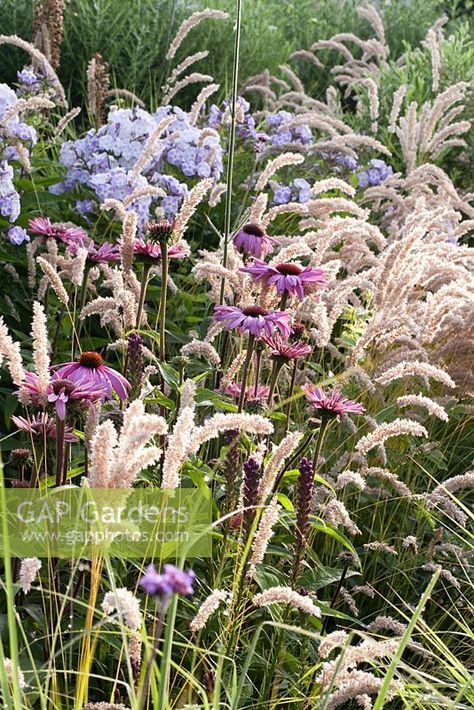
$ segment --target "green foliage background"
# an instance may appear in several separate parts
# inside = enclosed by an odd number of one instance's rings
[[[70,94],[73,106],[84,99],[85,73],[88,61],[95,52],[100,52],[109,63],[116,85],[134,91],[149,104],[156,97],[168,69],[163,59],[167,47],[182,20],[194,11],[210,7],[234,13],[236,3],[231,0],[67,0],[64,22],[65,37],[59,76]],[[316,40],[328,38],[337,32],[350,30],[363,37],[371,36],[371,28],[357,16],[356,8],[363,3],[350,0],[244,0],[240,76],[247,77],[267,69],[277,74],[279,64],[285,63],[293,50],[310,47]],[[430,25],[444,13],[449,15],[451,28],[472,16],[468,2],[443,2],[439,0],[382,0],[376,4],[383,15],[393,59],[401,55],[407,44],[414,47],[421,41]],[[227,93],[232,59],[232,23],[206,22],[189,35],[178,58],[207,47],[211,51],[208,59],[196,65],[200,70],[211,73],[222,85],[223,93]],[[3,34],[16,34],[30,40],[35,0],[3,0],[0,4],[0,27]],[[20,51],[10,47],[1,47],[0,52],[0,82],[13,82],[24,55]],[[319,73],[303,65],[303,81],[309,81],[316,92],[324,90],[330,81],[329,72]],[[327,58],[329,68],[340,60],[332,51]]]

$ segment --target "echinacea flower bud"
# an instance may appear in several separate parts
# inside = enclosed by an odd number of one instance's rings
[[[7,463],[19,465],[20,467],[29,465],[33,462],[32,453],[31,449],[25,448],[18,448],[11,450],[9,458]]]
[[[145,228],[151,242],[164,243],[170,245],[176,242],[177,236],[174,227],[174,221],[169,221],[165,219],[164,220],[148,222]]]

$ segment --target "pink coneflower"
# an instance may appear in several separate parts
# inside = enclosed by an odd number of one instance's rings
[[[252,402],[267,400],[270,392],[270,387],[258,384],[257,386],[253,385],[246,386],[245,397],[245,402]],[[241,383],[231,383],[224,389],[224,394],[228,395],[239,401],[241,394]]]
[[[255,259],[253,263],[249,266],[242,268],[241,271],[251,274],[256,282],[262,282],[267,285],[275,284],[277,291],[280,295],[287,294],[292,296],[296,295],[301,301],[306,294],[313,290],[316,284],[326,284],[324,273],[321,269],[315,269],[311,267],[303,267],[293,262],[278,264],[274,266],[270,265],[259,259]]]
[[[33,233],[42,235],[46,237],[54,238],[67,244],[74,243],[81,245],[89,239],[85,231],[76,225],[64,223],[52,223],[49,218],[39,217],[29,220],[29,228]]]
[[[246,254],[259,258],[265,257],[273,248],[273,241],[265,232],[263,228],[257,224],[251,223],[245,225],[234,235],[233,240],[234,245],[237,249],[242,251]]]
[[[311,405],[316,409],[327,416],[340,418],[345,414],[361,414],[365,412],[365,408],[360,404],[352,400],[347,399],[339,392],[335,390],[329,395],[325,394],[322,389],[306,382],[302,389]]]
[[[34,437],[56,439],[57,437],[56,423],[52,417],[43,412],[28,419],[20,416],[12,416],[12,420],[19,429],[28,433]],[[64,436],[64,442],[74,443],[78,441],[78,437],[75,436],[70,428],[66,426]]]
[[[89,403],[105,399],[107,396],[106,386],[102,383],[92,383],[89,381],[81,381],[77,382],[70,379],[63,378],[56,373],[52,377],[46,392],[48,401],[55,404],[56,412],[60,420],[64,420],[66,415],[66,403],[69,401],[75,401],[81,404]],[[39,378],[35,373],[27,372],[19,393],[23,394],[27,393],[31,402],[36,405],[40,404],[42,399]]]
[[[82,405],[93,402],[105,399],[107,395],[106,389],[103,384],[84,382],[75,383],[69,379],[65,379],[61,378],[56,375],[52,380],[48,388],[48,401],[55,404],[56,413],[60,420],[64,420],[66,416],[66,403],[69,401],[75,401]]]
[[[285,340],[277,334],[270,337],[263,335],[261,340],[272,349],[272,356],[286,360],[294,360],[308,355],[312,352],[312,348],[309,344],[302,342],[298,342],[292,343]]]
[[[57,377],[67,379],[82,386],[88,385],[103,387],[106,398],[111,398],[114,390],[121,400],[127,399],[127,394],[130,384],[122,375],[115,370],[105,365],[100,354],[95,352],[83,352],[80,357],[78,362],[69,362],[55,367]]]
[[[118,245],[114,245],[106,242],[97,247],[94,242],[90,241],[90,243],[84,244],[88,250],[86,262],[90,264],[103,264],[120,261],[120,250]],[[68,248],[72,255],[76,255],[81,244],[73,243],[68,245]]]
[[[219,306],[214,307],[214,316],[215,320],[222,322],[227,330],[238,328],[241,334],[248,332],[257,339],[263,334],[271,336],[275,329],[279,330],[287,339],[291,332],[291,318],[290,314],[284,311],[273,311],[269,312],[258,306],[250,306],[242,309],[236,306]]]
[[[158,242],[147,240],[136,239],[133,244],[133,250],[136,261],[148,263],[153,263],[161,260],[161,248]],[[181,259],[187,257],[189,254],[189,250],[182,242],[173,245],[168,248],[168,258],[174,258]]]

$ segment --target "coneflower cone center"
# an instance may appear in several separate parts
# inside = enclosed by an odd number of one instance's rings
[[[258,306],[249,306],[249,307],[242,309],[243,314],[247,316],[254,317],[262,316],[266,315],[266,311],[262,308]]]
[[[146,226],[147,233],[151,241],[160,243],[164,242],[169,245],[175,241],[174,227],[174,223],[167,220],[160,220],[162,221],[149,222]]]
[[[103,365],[103,360],[100,354],[95,352],[83,352],[80,356],[79,360],[79,364],[84,367],[92,369],[96,369]]]
[[[250,224],[246,224],[243,228],[243,231],[247,234],[258,237],[262,237],[266,235],[265,234],[264,230],[258,225],[254,223],[248,223]]]
[[[282,263],[284,264],[279,264],[275,267],[280,274],[285,275],[298,275],[303,271],[302,267],[296,264],[292,263]]]
[[[71,381],[67,379],[59,379],[52,382],[52,387],[55,394],[59,394],[63,390],[66,394],[70,394],[75,388],[75,384]]]

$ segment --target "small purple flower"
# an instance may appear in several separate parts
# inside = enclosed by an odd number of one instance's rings
[[[234,235],[233,240],[235,248],[249,255],[259,258],[264,257],[271,251],[273,247],[271,238],[266,235],[265,230],[257,224],[250,223],[245,225]]]
[[[95,211],[97,205],[93,200],[87,199],[83,199],[85,200],[80,200],[76,201],[75,205],[75,209],[80,216],[86,218]]]
[[[335,390],[329,395],[325,393],[322,389],[306,382],[301,388],[312,406],[316,409],[328,416],[336,417],[341,419],[344,414],[361,414],[365,412],[365,408],[360,404],[352,400],[347,399],[339,392]]]
[[[248,332],[256,338],[258,338],[264,333],[270,337],[275,329],[279,330],[284,337],[288,338],[291,332],[291,318],[290,314],[284,311],[273,311],[269,312],[258,306],[252,306],[242,309],[236,306],[215,306],[214,311],[214,319],[224,324],[225,329],[229,330],[238,328],[241,334]]]
[[[17,71],[17,77],[18,81],[25,85],[25,86],[30,87],[34,86],[39,83],[39,78],[31,67],[24,67],[21,71]]]
[[[18,246],[22,244],[26,241],[26,243],[30,239],[28,234],[27,234],[26,230],[21,227],[17,226],[12,226],[8,231],[8,237],[10,242]]]
[[[146,569],[144,574],[139,581],[140,586],[149,594],[155,596],[166,597],[176,593],[186,597],[194,592],[193,585],[196,575],[192,570],[184,571],[170,564],[165,564],[163,573],[158,573],[154,565],[150,564]]]
[[[303,301],[305,294],[313,290],[315,285],[320,284],[326,285],[324,273],[321,269],[315,269],[311,267],[303,267],[293,262],[280,264],[272,266],[261,260],[255,259],[253,263],[249,266],[241,269],[241,271],[251,274],[256,282],[262,282],[267,285],[275,284],[277,291],[280,295],[286,293],[292,296],[296,296]]]

